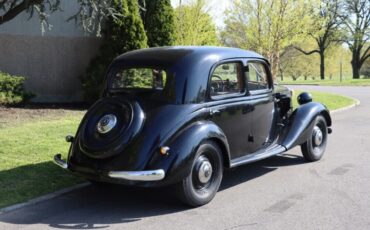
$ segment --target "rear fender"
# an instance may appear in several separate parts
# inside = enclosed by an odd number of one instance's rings
[[[163,168],[166,172],[166,184],[172,184],[180,181],[187,176],[188,176],[191,170],[194,158],[198,148],[201,144],[203,142],[207,140],[213,140],[220,146],[226,166],[228,166],[230,161],[229,146],[225,135],[221,129],[214,123],[210,121],[199,121],[188,126],[181,131],[165,144],[170,148],[168,156],[165,156],[169,159],[163,159],[164,156],[160,156],[159,154],[152,158],[149,164],[151,168]]]
[[[288,150],[296,146],[302,144],[308,139],[312,132],[314,125],[315,120],[318,115],[322,115],[326,120],[327,126],[331,126],[332,123],[329,111],[323,104],[315,102],[311,102],[306,104],[305,104],[296,109],[290,117],[289,125],[287,128],[286,134],[281,144],[283,146]]]

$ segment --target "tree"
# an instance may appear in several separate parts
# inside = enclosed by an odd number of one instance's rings
[[[106,70],[112,60],[120,54],[133,50],[147,47],[147,39],[142,21],[139,12],[138,4],[137,0],[125,0],[121,1],[115,0],[113,4],[115,10],[126,16],[117,18],[110,17],[107,22],[101,47],[99,56],[92,60],[88,68],[85,76],[83,76],[81,80],[85,95],[85,99],[91,102],[95,101],[99,96],[102,90],[104,77],[105,77]]]
[[[352,73],[353,79],[360,79],[360,70],[365,61],[370,57],[370,45],[366,43],[370,40],[370,0],[345,0],[345,10],[346,14],[340,15],[343,20],[344,30],[347,36],[344,41],[348,46],[352,53],[352,58],[351,62],[352,68]]]
[[[0,0],[0,26],[5,23],[11,20],[24,11],[29,14],[30,18],[36,13],[40,19],[42,33],[44,33],[46,28],[50,29],[51,27],[48,22],[49,13],[53,13],[56,11],[61,10],[60,5],[61,0]],[[71,17],[67,20],[75,20],[75,22],[81,25],[86,32],[91,33],[96,33],[99,37],[103,21],[111,17],[116,18],[124,16],[113,7],[112,7],[114,0],[77,0],[79,7],[78,11],[71,15]]]
[[[150,1],[146,1],[146,5],[144,5],[145,9],[141,11],[142,18],[148,39],[148,43],[149,47],[164,46],[172,45],[175,40],[174,12],[173,8],[172,8],[170,0],[152,0]]]
[[[216,29],[215,25],[213,24],[211,16],[205,11],[205,0],[196,0],[184,5],[179,5],[175,10],[175,30],[176,38],[175,45],[218,45],[219,41],[217,36]]]
[[[319,54],[320,58],[320,77],[323,81],[325,78],[325,53],[329,46],[338,41],[338,28],[340,24],[339,22],[340,4],[339,0],[322,0],[321,4],[318,4],[318,7],[313,6],[313,13],[312,15],[313,19],[309,29],[308,30],[308,36],[314,39],[318,47],[309,51],[305,51],[299,47],[295,48],[306,55],[310,55],[315,53]]]
[[[265,56],[271,64],[272,76],[276,76],[280,59],[280,54],[284,48],[293,43],[297,40],[302,37],[306,30],[309,18],[306,12],[310,5],[304,0],[242,0],[233,2],[230,9],[226,13],[225,28],[222,34],[222,37],[225,44],[255,51]]]
[[[295,80],[303,76],[305,81],[310,77],[314,78],[319,73],[316,69],[311,67],[318,65],[318,61],[312,56],[305,55],[299,52],[292,44],[284,49],[281,55],[279,66],[279,76],[283,81],[283,77],[289,77]],[[311,44],[308,45],[311,47]]]

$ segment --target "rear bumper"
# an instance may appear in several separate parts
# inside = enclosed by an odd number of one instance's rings
[[[135,171],[110,171],[105,174],[110,178],[126,180],[131,181],[159,181],[165,178],[165,173],[163,169],[158,169],[156,170]],[[54,157],[54,163],[64,169],[68,169],[68,163],[65,161],[61,159],[61,154],[56,154]]]

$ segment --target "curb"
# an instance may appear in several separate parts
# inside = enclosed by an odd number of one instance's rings
[[[334,110],[330,111],[331,114],[343,111],[348,110],[352,108],[360,105],[361,103],[358,99],[351,97],[350,97],[346,95],[346,97],[350,98],[356,102],[348,106]]]
[[[70,187],[59,190],[55,192],[51,193],[32,199],[25,202],[16,204],[0,209],[0,215],[9,212],[14,211],[21,208],[32,205],[34,205],[47,200],[63,195],[73,191],[87,186],[91,184],[88,182],[83,182],[85,183],[75,185],[75,186]]]

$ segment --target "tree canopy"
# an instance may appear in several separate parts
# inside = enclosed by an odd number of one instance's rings
[[[144,25],[148,39],[148,43],[149,47],[164,46],[172,45],[175,41],[174,13],[170,0],[154,0],[150,1],[143,1],[142,17]]]
[[[339,30],[340,22],[339,16],[341,12],[342,5],[339,0],[322,0],[321,4],[313,3],[312,10],[310,24],[307,33],[309,39],[313,39],[316,43],[316,47],[307,51],[306,51],[299,47],[295,48],[306,55],[319,54],[320,58],[320,78],[325,80],[325,54],[328,48],[339,40],[340,34]]]
[[[22,12],[26,12],[30,18],[37,14],[40,20],[42,33],[44,33],[46,29],[50,29],[52,27],[48,22],[48,16],[56,11],[62,11],[61,7],[61,0],[0,0],[0,26],[5,23],[13,19]],[[121,12],[116,10],[113,6],[117,0],[77,0],[78,6],[79,6],[77,12],[71,12],[71,17],[67,20],[73,20],[78,24],[88,33],[95,33],[100,36],[102,25],[104,21],[110,17],[116,18],[124,16]],[[124,0],[119,0],[117,1],[121,2]]]
[[[219,40],[216,31],[216,27],[213,22],[211,16],[207,13],[205,9],[206,5],[204,0],[196,0],[184,5],[179,5],[175,10],[175,30],[176,38],[175,45],[219,45]]]
[[[107,22],[107,26],[105,28],[103,39],[99,54],[96,58],[92,60],[87,70],[87,74],[82,77],[82,84],[84,91],[86,100],[93,102],[98,98],[103,86],[103,81],[107,68],[113,59],[117,56],[128,51],[147,47],[147,39],[142,21],[139,13],[139,9],[137,0],[125,0],[121,1],[115,0],[113,6],[117,12],[122,12],[120,13],[126,17],[113,18],[112,16]]]
[[[270,61],[272,73],[275,76],[277,72],[279,63],[280,55],[284,48],[301,38],[307,29],[310,19],[306,12],[310,7],[309,1],[301,0],[242,0],[233,2],[230,8],[226,13],[225,28],[222,34],[223,40],[227,45],[253,50],[264,55]]]
[[[343,21],[343,29],[345,33],[345,37],[343,41],[347,44],[352,53],[352,59],[351,61],[353,73],[353,78],[356,79],[360,78],[360,70],[362,66],[365,62],[370,56],[370,47],[369,43],[370,37],[370,0],[344,0],[344,7],[345,9],[341,17]]]

